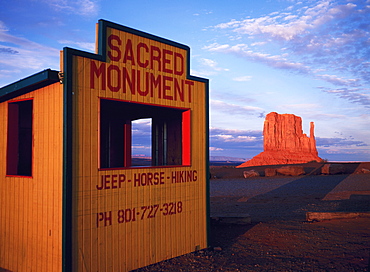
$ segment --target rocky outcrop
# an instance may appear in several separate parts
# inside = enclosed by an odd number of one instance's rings
[[[296,176],[303,175],[305,174],[304,167],[302,166],[284,166],[282,167],[277,169],[277,173],[278,173],[285,176]]]
[[[304,175],[305,173],[304,167],[302,166],[282,166],[284,167],[276,168],[266,168],[265,171],[265,175],[266,177],[279,176],[277,175],[286,176],[295,176]],[[248,171],[243,171],[246,172]]]
[[[263,137],[264,135],[264,151],[259,154],[248,161],[236,167],[239,168],[244,167],[264,165],[292,164],[305,163],[312,161],[321,161],[316,148],[316,143],[314,135],[314,123],[310,122],[310,137],[303,133],[302,126],[302,121],[301,117],[290,114],[279,114],[275,112],[271,112],[266,117],[264,124]]]
[[[322,167],[321,172],[322,170],[322,174],[330,175],[343,174],[346,172],[344,165],[340,164],[326,164]]]
[[[266,168],[265,171],[265,176],[268,177],[276,176],[277,174],[277,170],[274,168]]]
[[[243,174],[244,178],[259,177],[260,175],[257,171],[253,170],[248,170],[250,171],[244,171]]]

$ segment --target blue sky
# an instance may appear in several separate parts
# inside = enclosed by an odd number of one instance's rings
[[[255,1],[235,0],[223,1],[179,0],[137,1],[99,0],[11,0],[2,2],[0,13],[0,87],[47,68],[59,70],[59,51],[66,46],[93,52],[95,47],[95,25],[99,19],[104,19],[185,44],[191,47],[191,74],[210,79],[210,156],[226,156],[242,158],[251,158],[263,150],[262,128],[265,115],[270,112],[289,113],[303,117],[303,131],[309,135],[309,122],[314,121],[318,152],[321,158],[333,161],[370,161],[370,1],[297,1],[287,0]],[[144,122],[136,125],[136,137],[146,133]],[[135,150],[139,154],[148,154],[145,146],[138,143]]]

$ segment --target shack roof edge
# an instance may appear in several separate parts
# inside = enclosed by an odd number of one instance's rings
[[[0,88],[0,103],[5,101],[21,95],[35,90],[41,88],[59,81],[59,71],[48,69],[46,69],[22,79],[10,84]]]

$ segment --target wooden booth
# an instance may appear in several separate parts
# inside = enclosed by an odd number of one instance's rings
[[[208,80],[189,75],[190,49],[184,45],[100,19],[97,25],[97,47],[96,54],[65,48],[61,54],[61,71],[45,70],[0,89],[0,271],[101,271],[128,271],[207,247],[208,207]],[[143,118],[151,120],[151,157],[147,166],[137,165],[132,156],[132,122]]]

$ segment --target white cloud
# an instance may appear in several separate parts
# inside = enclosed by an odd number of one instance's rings
[[[191,69],[191,71],[190,71],[192,75],[203,77],[207,77],[218,74],[220,72],[225,72],[229,71],[229,69],[220,67],[219,66],[217,62],[213,60],[205,58],[201,58],[197,60],[199,64],[198,70]]]
[[[242,106],[234,104],[224,102],[224,101],[215,100],[211,100],[211,106],[213,111],[219,111],[228,113],[233,115],[237,114],[240,115],[244,115],[257,114],[264,110],[258,107],[248,106]]]
[[[285,17],[284,18],[285,21],[288,20],[296,19],[298,16],[296,15],[289,15]]]
[[[28,69],[36,71],[48,68],[59,69],[59,50],[51,47],[45,46],[22,37],[15,36],[8,33],[8,29],[3,22],[0,21],[0,43],[4,43],[7,45],[0,45],[0,54],[6,54],[6,57],[0,57],[0,64],[5,66],[8,73],[1,73],[0,78],[10,77],[10,72],[18,73],[20,69]]]
[[[227,32],[228,42],[214,42],[203,49],[216,53],[232,54],[246,60],[264,64],[276,69],[302,74],[338,87],[353,89],[349,96],[349,90],[341,91],[341,98],[364,105],[368,105],[368,95],[370,91],[367,86],[370,82],[370,65],[368,61],[370,54],[370,30],[367,26],[370,10],[363,2],[349,3],[342,4],[337,2],[324,0],[303,3],[297,3],[282,11],[278,11],[258,17],[234,20],[216,25],[214,29],[220,29]],[[233,40],[228,37],[236,34],[241,40],[233,45]],[[362,89],[361,95],[357,94],[356,89]],[[360,99],[364,100],[361,104]]]
[[[231,135],[214,135],[214,137],[216,137],[224,139],[224,140],[233,139],[233,136]]]
[[[365,107],[370,108],[370,96],[369,89],[353,89],[343,88],[335,89],[321,88],[324,92],[334,94],[342,98],[357,104],[364,105]]]
[[[202,65],[215,71],[228,71],[229,69],[219,67],[217,62],[213,60],[205,58],[201,58],[200,61],[201,65]]]
[[[5,22],[0,21],[0,32],[4,32],[9,30],[8,29],[4,23]]]
[[[75,45],[80,48],[83,49],[90,51],[95,52],[95,43],[83,42],[78,42],[67,40],[60,40],[59,43],[65,45],[63,46]]]
[[[259,46],[267,44],[267,42],[255,42],[250,45],[252,46]]]
[[[151,147],[150,146],[138,145],[132,145],[132,148],[135,149],[140,149],[151,150]]]
[[[207,77],[217,74],[213,71],[209,70],[198,70],[190,69],[190,74],[196,76],[203,77]]]
[[[4,43],[11,44],[6,48],[10,48],[16,51],[21,50],[18,48],[26,48],[29,50],[44,51],[44,54],[55,54],[57,51],[59,55],[59,50],[46,46],[42,45],[38,43],[34,42],[22,37],[18,37],[10,34],[8,34],[8,30],[4,23],[3,24],[0,20],[0,43]],[[1,47],[4,48],[4,46]]]
[[[43,1],[48,4],[56,10],[59,11],[76,14],[84,16],[93,16],[97,15],[99,9],[96,1],[88,0],[46,0],[48,1]]]
[[[317,77],[322,79],[333,84],[333,85],[342,86],[348,86],[357,87],[358,85],[359,79],[346,79],[339,77],[335,75],[330,75],[324,74],[326,75],[316,75]]]
[[[309,23],[310,17],[306,16],[305,17],[297,18],[297,16],[285,16],[284,20],[289,22],[280,23],[281,15],[272,16],[276,14],[271,14],[267,16],[257,18],[247,19],[239,21],[234,20],[228,23],[224,23],[214,26],[217,28],[225,29],[228,28],[233,28],[233,31],[241,35],[266,35],[273,38],[286,40],[290,40],[299,34],[303,33],[308,28],[312,27]]]
[[[243,82],[250,81],[252,78],[252,76],[243,76],[239,77],[233,78],[234,81]]]
[[[220,141],[220,139],[225,142],[233,142],[238,143],[253,142],[261,140],[258,137],[242,135],[233,135],[223,134],[219,134],[217,135],[212,135],[213,138],[218,138]]]
[[[226,44],[222,45],[215,43],[211,44],[208,46],[206,46],[202,49],[205,49],[211,51],[217,52],[220,51],[229,50],[230,46]]]
[[[238,156],[242,155],[242,157],[248,156],[253,156],[259,153],[263,148],[263,138],[261,129],[257,131],[243,130],[239,130],[225,129],[210,127],[210,140],[211,146],[210,151],[216,151],[222,148],[223,153],[231,155],[239,154]]]
[[[274,68],[280,69],[284,69],[293,71],[301,73],[311,73],[310,68],[302,63],[291,61],[286,58],[287,54],[281,55],[273,55],[265,53],[255,52],[249,49],[247,45],[243,44],[239,44],[232,46],[227,44],[221,45],[215,43],[203,48],[213,52],[230,53],[247,59],[253,61],[263,63]]]
[[[257,137],[247,136],[237,136],[236,141],[243,142],[247,142],[256,141],[257,139]]]
[[[212,151],[223,151],[224,149],[223,148],[213,147],[209,147],[209,150]]]

